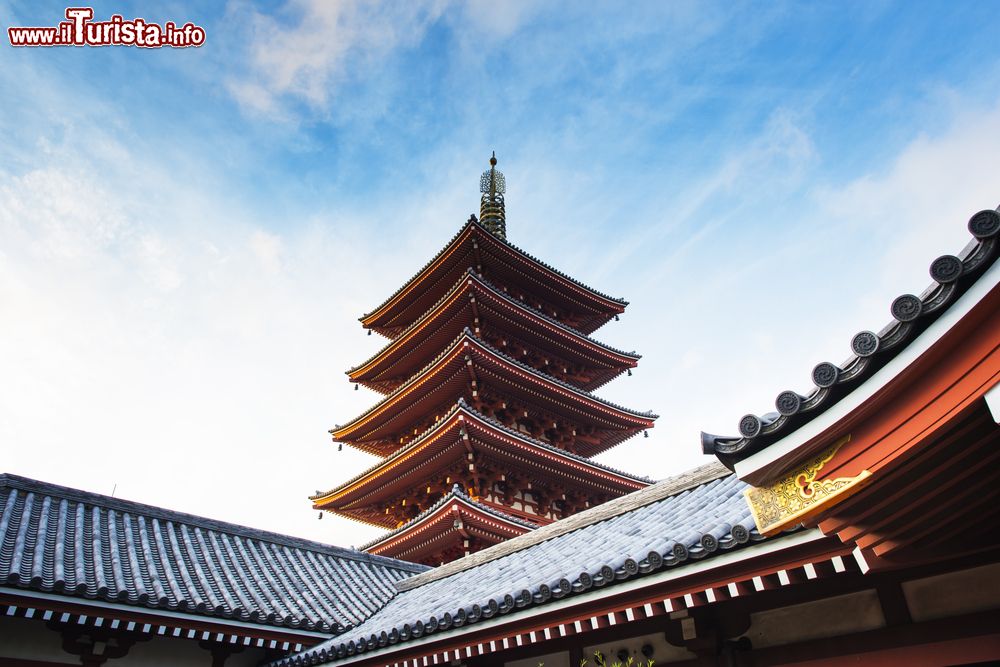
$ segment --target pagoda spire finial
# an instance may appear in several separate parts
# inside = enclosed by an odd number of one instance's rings
[[[504,202],[505,186],[504,174],[496,169],[497,159],[494,150],[490,160],[490,169],[482,174],[480,181],[480,190],[482,194],[481,205],[480,222],[488,231],[501,238],[506,238],[505,212]]]

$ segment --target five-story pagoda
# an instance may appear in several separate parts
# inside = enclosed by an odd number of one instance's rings
[[[331,490],[312,497],[314,507],[393,530],[363,548],[369,552],[434,565],[445,563],[648,485],[649,480],[609,468],[589,459],[652,425],[656,415],[622,408],[590,392],[637,365],[639,355],[614,349],[588,336],[625,309],[627,302],[604,295],[563,274],[507,242],[504,206],[505,183],[493,157],[481,180],[481,209],[429,263],[378,308],[361,318],[362,325],[391,341],[370,359],[347,372],[350,380],[386,396],[367,412],[331,431],[333,439],[382,458],[375,466]]]

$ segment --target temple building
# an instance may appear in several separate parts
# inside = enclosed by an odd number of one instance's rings
[[[611,663],[689,667],[885,665],[920,666],[998,664],[1000,652],[1000,346],[1000,212],[985,209],[967,223],[972,239],[960,253],[942,255],[931,263],[929,287],[893,300],[886,326],[854,335],[846,361],[819,363],[812,371],[809,392],[780,392],[772,412],[744,415],[734,436],[702,435],[702,447],[713,462],[397,583],[399,594],[359,626],[303,653],[273,662],[273,667],[327,664],[357,667],[424,667],[431,665],[562,667],[597,664],[597,652]]]
[[[15,667],[197,665],[384,667],[583,667],[603,664],[720,667],[897,665],[916,666],[1000,664],[1000,302],[1000,210],[982,210],[969,219],[967,246],[930,262],[930,286],[892,300],[886,325],[851,337],[847,359],[802,370],[810,390],[779,392],[772,410],[740,417],[731,436],[701,434],[707,464],[655,483],[595,464],[590,457],[651,426],[654,416],[614,406],[589,392],[635,365],[638,356],[606,347],[588,336],[626,306],[555,271],[506,242],[502,179],[495,167],[484,175],[482,211],[420,273],[361,323],[391,339],[386,348],[348,375],[386,395],[382,403],[334,432],[335,439],[383,457],[371,470],[314,499],[317,506],[393,529],[365,553],[243,527],[10,475],[0,475],[0,664]]]
[[[315,508],[392,530],[363,548],[368,552],[435,566],[448,562],[650,485],[650,480],[594,463],[592,457],[653,426],[656,415],[617,406],[591,392],[636,366],[640,355],[612,348],[589,335],[625,310],[627,302],[602,294],[547,265],[506,241],[505,182],[494,155],[480,181],[481,207],[440,252],[383,304],[361,318],[362,326],[390,339],[382,350],[347,373],[350,381],[385,395],[381,401],[365,413],[331,431],[334,440],[380,457],[378,464],[329,491],[311,497]]]

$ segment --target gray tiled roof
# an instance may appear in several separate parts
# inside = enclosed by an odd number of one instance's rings
[[[334,633],[361,623],[396,594],[395,583],[428,568],[418,565],[189,515],[15,476],[0,474],[0,585],[270,625]]]
[[[609,585],[667,567],[675,567],[764,538],[756,532],[750,510],[741,493],[747,486],[716,463],[667,480],[417,576],[400,584],[401,593],[359,627],[295,656],[279,661],[275,665],[317,664],[460,625],[581,593],[595,586]]]
[[[855,335],[851,342],[852,356],[839,366],[829,362],[820,363],[811,371],[815,388],[805,397],[792,391],[780,392],[775,401],[776,412],[743,415],[738,424],[739,435],[723,436],[701,433],[704,453],[713,454],[729,467],[785,437],[833,406],[900,353],[967,291],[1000,255],[1000,213],[996,210],[985,210],[974,214],[967,224],[973,238],[957,256],[943,255],[932,262],[929,272],[934,282],[919,295],[906,294],[894,299],[890,309],[893,320],[878,332],[863,331]]]

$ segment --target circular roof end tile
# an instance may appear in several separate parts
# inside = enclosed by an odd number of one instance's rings
[[[827,388],[833,386],[836,382],[840,374],[840,369],[835,365],[829,362],[823,362],[814,367],[812,374],[813,381],[819,388]]]
[[[930,274],[933,280],[941,284],[948,284],[957,281],[961,276],[963,267],[962,262],[959,258],[952,255],[943,255],[932,262],[930,269]]]
[[[970,218],[968,225],[969,232],[976,238],[981,240],[995,236],[1000,232],[1000,214],[995,210],[984,210],[977,213]]]
[[[923,307],[923,303],[918,297],[911,294],[905,294],[896,298],[891,305],[891,314],[897,321],[905,323],[916,320],[921,314]]]
[[[872,356],[878,350],[879,344],[879,339],[877,335],[869,331],[862,331],[855,335],[851,343],[852,350],[858,357],[865,358]]]
[[[740,419],[739,424],[739,432],[746,438],[752,438],[757,436],[761,432],[762,424],[760,418],[752,414],[747,414]]]
[[[802,397],[795,392],[791,391],[783,391],[776,397],[775,404],[778,413],[784,416],[789,416],[795,414],[800,410],[802,402]]]

